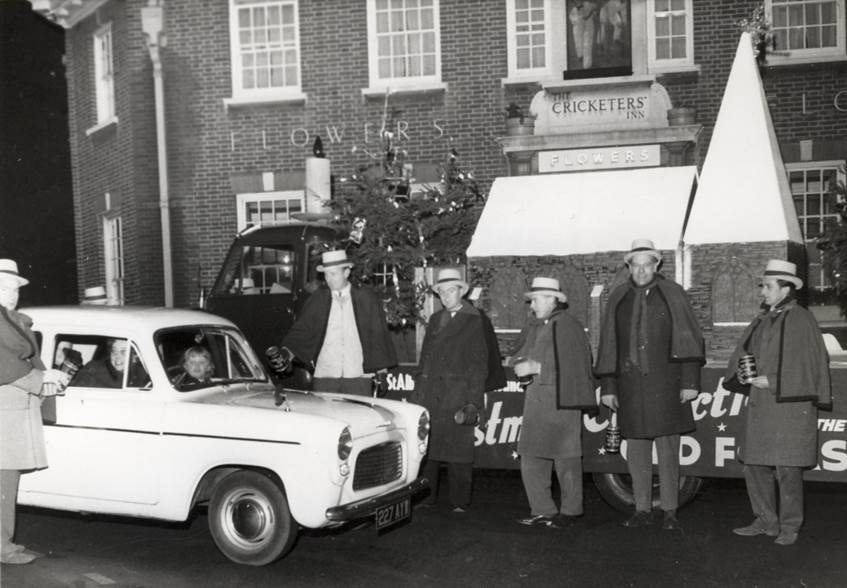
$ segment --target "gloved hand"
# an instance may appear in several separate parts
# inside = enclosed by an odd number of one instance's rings
[[[382,398],[386,396],[388,392],[387,372],[383,370],[376,372],[372,378],[372,393],[374,398]]]
[[[270,346],[265,352],[270,367],[277,373],[285,373],[290,372],[295,355],[286,347],[282,347]]]

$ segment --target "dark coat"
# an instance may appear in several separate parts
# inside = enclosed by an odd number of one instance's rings
[[[592,372],[590,344],[582,325],[565,311],[555,311],[547,322],[533,318],[521,334],[522,343],[515,356],[538,361],[541,367],[525,393],[523,417],[518,448],[518,454],[554,459],[582,456],[581,435],[581,409],[596,408],[595,384]]]
[[[112,365],[108,357],[92,360],[87,364],[77,373],[72,382],[72,386],[85,387],[108,388],[121,388],[123,384],[123,372],[115,369]]]
[[[703,362],[703,339],[684,291],[679,285],[657,276],[657,280],[647,287],[647,373],[630,363],[628,357],[630,346],[630,328],[636,287],[630,282],[621,286],[611,294],[601,335],[597,372],[601,377],[602,393],[617,395],[620,404],[619,419],[622,435],[627,438],[651,439],[656,437],[690,432],[695,429],[690,403],[680,403],[680,390],[685,389],[700,390],[700,367]]]
[[[746,412],[745,429],[738,451],[739,459],[746,464],[803,467],[815,465],[817,461],[817,410],[815,404],[826,406],[831,405],[830,373],[825,345],[815,319],[808,310],[798,306],[792,301],[780,308],[763,314],[749,325],[731,359],[725,377],[728,383],[736,379],[735,371],[739,356],[749,352],[755,356],[758,375],[767,375],[770,389],[748,387],[749,395]]]
[[[431,460],[461,463],[473,462],[474,446],[474,427],[470,425],[458,425],[454,419],[454,413],[470,402],[482,411],[484,400],[484,388],[488,372],[488,361],[489,355],[483,319],[478,310],[466,301],[452,319],[449,312],[443,309],[433,314],[429,321],[422,347],[419,366],[421,372],[417,380],[413,401],[424,406],[430,412],[431,426],[428,456]]]
[[[351,285],[350,294],[357,328],[363,352],[363,371],[367,373],[395,366],[397,362],[395,349],[388,330],[382,305],[376,294],[370,289]],[[332,300],[332,293],[328,287],[322,286],[309,297],[295,322],[282,341],[282,345],[292,351],[297,358],[306,363],[314,365],[324,343]]]

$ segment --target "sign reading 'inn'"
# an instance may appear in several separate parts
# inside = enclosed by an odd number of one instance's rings
[[[530,110],[537,115],[536,134],[590,132],[621,129],[668,127],[666,112],[672,105],[665,89],[650,77],[632,78],[611,78],[616,83],[582,82],[567,82],[562,86],[539,91],[533,99]]]

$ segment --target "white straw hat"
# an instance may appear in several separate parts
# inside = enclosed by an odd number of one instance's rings
[[[13,259],[4,258],[0,260],[0,277],[13,278],[18,282],[19,286],[24,286],[30,282],[21,276],[18,271],[17,263]]]
[[[553,278],[543,277],[537,277],[533,279],[529,292],[524,292],[524,296],[529,299],[539,295],[555,296],[559,301],[564,303],[567,299],[565,294],[561,290],[559,280]]]

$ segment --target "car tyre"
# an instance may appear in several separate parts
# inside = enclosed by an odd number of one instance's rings
[[[228,475],[216,485],[210,499],[208,518],[209,529],[217,548],[231,561],[241,564],[257,566],[267,565],[286,554],[292,547],[297,535],[297,526],[290,513],[285,495],[282,489],[267,476],[251,471],[238,471]]]
[[[594,483],[603,499],[614,508],[625,513],[632,513],[635,507],[635,501],[630,476],[626,474],[612,473],[593,473],[593,479]],[[691,476],[680,476],[679,487],[679,507],[684,506],[696,497],[702,486],[703,478]],[[653,476],[652,508],[657,509],[661,507],[658,477]]]

